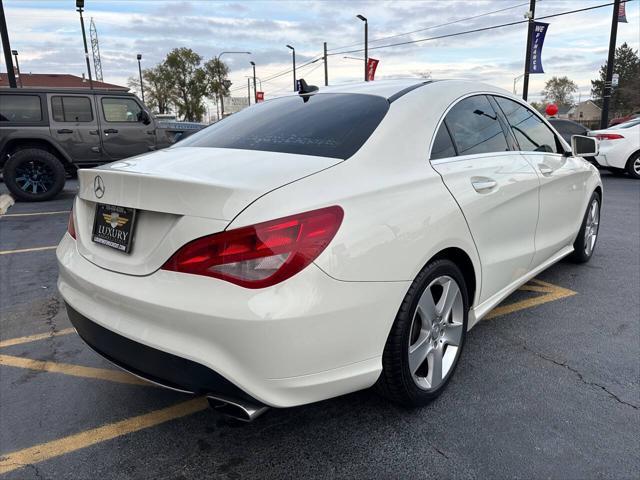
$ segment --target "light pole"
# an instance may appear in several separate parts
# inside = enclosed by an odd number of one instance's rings
[[[220,96],[220,119],[222,119],[224,114],[224,104],[223,85],[222,70],[222,66],[220,62],[220,58],[225,54],[246,54],[250,55],[252,53],[248,51],[223,51],[216,57],[216,61],[219,72]]]
[[[364,41],[365,45],[364,56],[364,81],[368,81],[367,67],[368,61],[368,22],[367,18],[362,15],[357,15],[357,18],[364,22]]]
[[[251,96],[251,92],[250,79],[252,77],[247,76],[247,90],[248,106],[252,105],[251,104],[250,98]]]
[[[344,59],[350,59],[359,61],[363,61],[363,59],[362,58],[347,56],[343,56]]]
[[[525,74],[522,74],[514,78],[513,85],[513,93],[514,95],[517,94],[516,84],[521,78],[525,76]]]
[[[293,86],[294,86],[293,90],[295,91],[297,90],[296,71],[296,65],[295,48],[292,46],[287,44],[286,47],[292,50],[293,71]]]
[[[254,103],[257,103],[257,98],[256,79],[256,68],[255,62],[251,61],[250,62],[251,66],[252,64],[253,72],[253,77],[254,97]]]
[[[262,91],[262,83],[260,77],[256,77],[256,79],[258,83],[260,86],[260,91]],[[246,76],[247,79],[251,79],[254,77],[252,76]]]
[[[92,77],[89,60],[89,56],[88,51],[84,24],[82,12],[84,7],[84,0],[76,0],[77,13],[79,13],[82,33],[84,46],[86,64],[90,85],[90,89],[93,89],[93,84]]]
[[[142,102],[145,103],[144,94],[143,79],[141,71],[141,60],[142,56],[139,52],[137,55],[138,66],[139,68],[139,76],[141,91]]]
[[[18,77],[20,84],[21,89],[23,86],[23,81],[21,76],[20,71],[18,60],[18,51],[16,50],[12,50],[12,54],[14,55],[16,65],[16,69],[17,73],[16,77]]]
[[[526,45],[525,63],[523,87],[523,100],[527,101],[528,95],[529,81],[531,57],[531,48],[534,25],[535,12],[536,0],[530,0],[530,7],[525,16],[528,20],[527,40]]]
[[[7,71],[8,82],[10,88],[16,88],[15,72],[14,71],[11,55],[11,52],[8,33],[5,16],[3,7],[2,0],[0,0],[0,38],[3,48],[3,52],[5,60]]]

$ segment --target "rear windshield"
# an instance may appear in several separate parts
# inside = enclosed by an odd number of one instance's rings
[[[366,141],[384,117],[389,108],[388,100],[378,96],[359,94],[315,94],[304,98],[300,96],[285,97],[269,101],[238,112],[180,142],[175,148],[186,147],[209,147],[254,150],[288,153],[346,159],[353,155]]]

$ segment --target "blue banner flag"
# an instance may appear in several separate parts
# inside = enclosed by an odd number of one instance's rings
[[[536,74],[544,73],[541,61],[541,55],[545,37],[549,24],[540,22],[534,22],[534,27],[532,32],[531,47],[531,58],[529,68],[529,73]]]

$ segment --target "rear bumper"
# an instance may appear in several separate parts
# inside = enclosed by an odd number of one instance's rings
[[[287,407],[321,400],[369,387],[374,384],[381,370],[381,357],[389,330],[410,282],[343,282],[332,279],[313,264],[281,285],[261,290],[249,290],[215,279],[160,270],[148,276],[123,275],[98,267],[79,255],[75,241],[66,234],[57,250],[60,273],[57,286],[69,308],[70,318],[85,341],[100,353],[125,369],[163,385],[197,393],[223,393],[276,407]]]

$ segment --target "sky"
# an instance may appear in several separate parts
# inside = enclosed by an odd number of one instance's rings
[[[421,39],[522,20],[530,2],[521,0],[303,1],[112,0],[108,1],[86,0],[84,16],[88,36],[90,18],[94,19],[98,33],[104,81],[126,86],[128,77],[137,76],[136,53],[142,53],[142,68],[156,65],[175,47],[189,47],[208,60],[224,51],[248,51],[252,54],[226,54],[221,58],[229,65],[232,95],[247,96],[247,76],[253,75],[249,61],[256,62],[256,76],[265,80],[261,87],[267,98],[285,94],[294,89],[291,72],[266,82],[269,77],[291,69],[292,59],[287,43],[295,47],[297,66],[302,65],[321,56],[324,42],[329,43],[329,84],[359,81],[363,79],[363,22],[355,16],[360,14],[368,18],[370,57],[380,60],[375,78],[421,76],[474,79],[512,90],[515,78],[523,73],[527,25],[522,24],[476,33],[386,48],[374,48],[394,43]],[[83,74],[85,67],[80,26],[74,0],[3,0],[12,49],[17,49],[22,72]],[[545,82],[554,76],[567,76],[580,86],[576,100],[590,98],[590,79],[597,78],[599,68],[606,61],[613,6],[542,20],[550,23],[542,55],[545,74],[531,75],[529,100],[538,100]],[[627,2],[627,23],[619,23],[617,45],[627,42],[636,51],[640,46],[640,0]],[[612,0],[537,0],[536,17],[608,3]],[[322,61],[298,69],[298,77],[318,86],[325,84]],[[523,86],[520,79],[517,84],[519,94]]]

